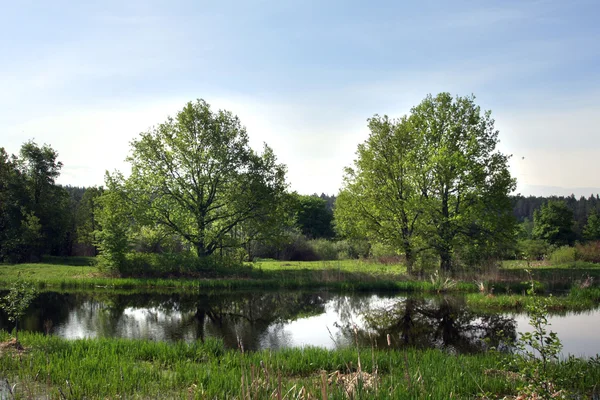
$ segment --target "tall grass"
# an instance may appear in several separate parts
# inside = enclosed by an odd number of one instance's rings
[[[376,376],[376,385],[361,387],[355,398],[375,399],[404,398],[473,398],[483,393],[491,393],[499,397],[512,394],[516,377],[508,371],[499,370],[498,365],[504,356],[499,354],[451,355],[440,350],[413,350],[363,349],[349,348],[332,351],[315,348],[288,349],[275,352],[245,352],[225,350],[221,342],[213,340],[191,343],[163,343],[114,339],[93,339],[69,341],[39,334],[24,334],[22,340],[27,351],[21,352],[5,348],[0,359],[0,369],[11,386],[15,384],[16,397],[27,398],[43,397],[76,399],[127,398],[321,398],[325,392],[330,399],[348,398],[344,379],[360,371]],[[572,382],[572,389],[583,395],[589,395],[600,378],[600,365],[578,360],[570,364],[554,366],[580,372],[581,378]],[[0,340],[7,340],[7,335],[0,332]]]

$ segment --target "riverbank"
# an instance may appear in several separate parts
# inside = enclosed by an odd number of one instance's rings
[[[356,398],[486,398],[518,395],[515,388],[523,384],[523,377],[518,370],[505,367],[508,356],[495,353],[468,355],[453,355],[440,350],[394,350],[367,348],[352,348],[333,351],[315,348],[291,349],[276,351],[245,352],[241,349],[227,351],[219,341],[165,343],[117,339],[64,340],[57,337],[26,333],[19,334],[25,350],[20,351],[6,345],[9,335],[0,331],[0,341],[4,343],[0,360],[0,370],[16,393],[14,397],[35,398],[41,396],[72,399],[79,398],[282,398],[307,399],[324,398],[337,399],[348,398],[347,392],[354,391]],[[550,366],[555,375],[565,377],[562,388],[589,399],[600,380],[600,362],[575,359]]]
[[[92,264],[93,258],[78,257],[74,258],[48,258],[41,263],[30,264],[0,265],[0,289],[7,288],[19,278],[33,283],[41,290],[76,291],[138,291],[183,292],[190,293],[220,290],[304,290],[322,289],[335,292],[353,292],[428,293],[432,294],[455,293],[465,294],[469,306],[496,312],[522,310],[532,299],[524,294],[531,286],[531,277],[535,282],[535,289],[537,294],[559,293],[549,299],[549,309],[553,311],[590,309],[600,305],[600,290],[597,285],[600,268],[599,264],[551,265],[546,263],[528,264],[516,261],[504,262],[502,267],[493,270],[460,272],[451,277],[408,277],[402,264],[388,265],[370,261],[358,260],[303,262],[260,261],[248,266],[207,271],[205,277],[189,278],[121,278],[105,274]]]

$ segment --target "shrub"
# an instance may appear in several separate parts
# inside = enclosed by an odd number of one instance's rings
[[[315,261],[319,260],[319,257],[312,246],[311,247],[304,236],[300,234],[292,234],[290,237],[289,242],[284,245],[279,255],[279,259],[287,261]]]
[[[368,241],[364,240],[356,239],[352,239],[348,240],[344,240],[337,242],[338,250],[338,259],[350,259],[367,258],[369,255],[371,246]]]
[[[108,260],[99,256],[99,265],[122,277],[150,277],[154,278],[165,277],[178,277],[182,276],[193,277],[206,277],[214,274],[221,269],[220,273],[227,272],[233,273],[238,272],[242,267],[242,263],[234,257],[214,255],[199,258],[195,255],[191,253],[167,253],[155,254],[151,253],[129,252],[125,256],[122,262],[116,267],[108,264]]]
[[[518,246],[519,252],[525,257],[530,260],[542,260],[550,251],[550,245],[543,240],[528,239],[519,241]]]
[[[595,241],[582,244],[577,244],[575,248],[575,258],[578,260],[595,263],[600,263],[600,241]]]
[[[316,239],[308,242],[308,244],[313,250],[316,254],[320,260],[336,260],[338,257],[338,249],[336,243],[332,241],[324,239]]]
[[[553,251],[550,255],[550,261],[554,264],[560,264],[571,263],[575,262],[576,258],[576,251],[574,247],[562,246]]]

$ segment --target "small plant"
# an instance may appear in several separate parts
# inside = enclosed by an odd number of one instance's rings
[[[525,308],[529,315],[529,323],[533,330],[525,333],[520,333],[520,338],[516,343],[517,357],[511,362],[519,371],[525,384],[519,387],[520,394],[526,398],[537,398],[541,399],[562,398],[566,393],[558,388],[560,382],[552,372],[552,363],[558,362],[562,344],[556,333],[548,330],[549,324],[548,320],[547,299],[535,297],[533,302]],[[535,296],[535,283],[532,279],[530,288],[526,293],[531,296]]]
[[[447,291],[453,289],[457,285],[457,281],[454,280],[448,277],[445,277],[439,274],[439,271],[436,271],[429,277],[435,291],[439,293]]]
[[[15,337],[17,346],[19,342],[18,337],[18,323],[25,313],[30,304],[37,295],[37,292],[34,285],[31,283],[18,279],[12,286],[8,294],[0,300],[0,305],[7,315],[9,320],[10,321],[15,323]]]

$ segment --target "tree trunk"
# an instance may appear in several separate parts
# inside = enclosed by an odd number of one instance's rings
[[[415,257],[411,247],[408,245],[405,249],[405,256],[406,260],[407,272],[408,276],[413,274],[413,266],[415,261]]]
[[[200,242],[196,242],[195,245],[197,252],[198,257],[200,258],[204,257],[208,255],[207,250],[205,247],[204,243]]]
[[[442,271],[446,272],[450,272],[451,270],[451,255],[449,250],[447,249],[443,249],[439,251],[440,257],[440,267]]]

